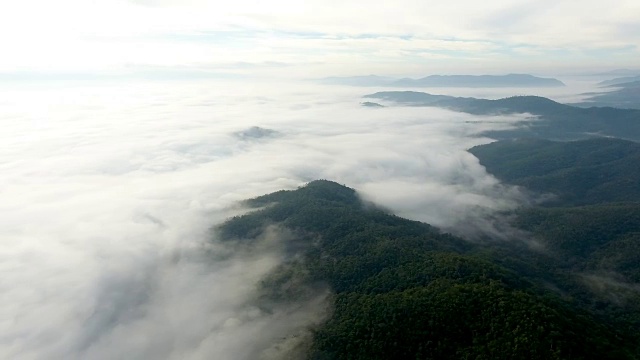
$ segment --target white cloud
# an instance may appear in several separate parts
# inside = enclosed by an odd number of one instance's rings
[[[0,4],[0,40],[4,55],[0,60],[0,71],[34,70],[39,71],[99,71],[119,69],[126,64],[151,65],[157,64],[195,66],[243,61],[263,61],[292,62],[304,68],[307,64],[332,61],[332,56],[347,52],[352,56],[340,65],[352,73],[364,67],[373,69],[383,63],[387,72],[395,72],[395,60],[441,69],[453,63],[460,68],[474,68],[468,57],[490,60],[499,67],[524,68],[544,63],[542,58],[554,58],[559,48],[569,53],[568,58],[558,58],[558,64],[575,68],[576,63],[585,67],[601,65],[601,58],[588,51],[626,48],[630,50],[611,52],[608,57],[618,66],[633,66],[639,50],[640,37],[632,24],[640,23],[640,8],[636,1],[627,0],[574,2],[570,1],[494,1],[490,2],[456,1],[431,3],[413,0],[374,3],[365,1],[264,1],[242,0],[232,2],[153,0],[136,1],[112,0],[92,1],[66,0],[61,1],[27,0]],[[515,57],[508,50],[516,45],[536,48],[544,54],[540,58]],[[412,58],[405,51],[452,51],[446,55]],[[333,64],[327,63],[324,67],[306,68],[308,73],[333,71]],[[301,38],[295,33],[320,34],[320,38]],[[242,33],[210,34],[217,31],[239,29]],[[360,35],[381,35],[362,39]]]
[[[359,106],[359,89],[279,83],[205,81],[192,83],[102,83],[97,86],[60,87],[56,85],[1,89],[0,182],[0,287],[2,294],[0,310],[0,358],[111,359],[120,357],[190,359],[256,359],[261,352],[272,354],[272,341],[300,331],[322,317],[323,293],[299,305],[299,312],[276,308],[271,314],[254,308],[255,282],[281,261],[276,231],[258,252],[235,252],[209,239],[208,227],[239,211],[234,206],[238,200],[285,188],[290,189],[315,178],[329,178],[360,189],[363,195],[406,216],[449,227],[484,212],[511,207],[521,199],[517,191],[500,185],[463,149],[489,140],[467,137],[479,130],[512,125],[519,117],[492,118],[490,123],[468,122],[471,116],[437,109],[411,108],[370,109]],[[240,141],[233,132],[258,125],[282,132],[282,137],[257,141]]]

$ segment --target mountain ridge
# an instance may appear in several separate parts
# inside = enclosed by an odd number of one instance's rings
[[[511,87],[560,87],[566,85],[561,81],[554,78],[547,78],[539,77],[529,74],[507,74],[505,75],[431,75],[420,78],[404,78],[398,79],[374,75],[343,77],[329,77],[320,79],[320,82],[327,84],[357,86],[405,87],[459,87],[482,88]]]
[[[610,86],[619,85],[632,82],[640,81],[640,75],[634,75],[636,76],[631,76],[616,78],[600,82],[598,85],[603,86]]]
[[[295,301],[309,284],[325,283],[332,291],[332,310],[326,322],[313,329],[308,360],[353,359],[358,360],[435,358],[442,359],[474,358],[479,359],[568,359],[632,359],[636,353],[633,336],[619,332],[615,327],[626,322],[612,323],[589,310],[589,305],[569,301],[543,287],[551,281],[577,297],[582,290],[571,290],[574,283],[554,274],[555,260],[543,254],[536,255],[532,273],[521,266],[521,262],[531,257],[531,249],[507,244],[487,248],[439,231],[427,224],[400,218],[372,206],[363,206],[355,190],[328,180],[316,180],[295,190],[280,191],[246,201],[255,211],[228,220],[217,229],[217,234],[225,241],[246,241],[247,237],[257,237],[265,226],[279,224],[297,234],[295,252],[261,284],[268,301]],[[486,249],[505,249],[496,253]]]
[[[613,90],[599,93],[589,93],[590,97],[583,102],[572,104],[571,105],[583,107],[613,107],[627,109],[640,109],[640,77],[638,77],[639,80],[615,84],[606,86],[607,89],[613,88]]]
[[[522,122],[517,128],[510,130],[487,131],[481,134],[500,139],[505,139],[523,137],[533,137],[554,140],[575,140],[593,137],[616,137],[629,140],[640,141],[640,110],[634,109],[621,109],[610,107],[597,107],[583,108],[559,103],[547,98],[539,96],[516,96],[494,100],[465,97],[456,97],[445,95],[435,95],[423,92],[407,91],[384,91],[362,96],[367,99],[377,99],[391,102],[403,106],[413,106],[436,107],[477,115],[533,114],[539,118]]]

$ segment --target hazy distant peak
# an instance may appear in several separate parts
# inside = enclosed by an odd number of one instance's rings
[[[335,85],[366,86],[411,87],[521,87],[554,87],[565,86],[565,84],[558,80],[553,78],[545,78],[539,77],[529,74],[484,75],[437,75],[437,74],[415,79],[407,77],[398,79],[374,75],[345,77],[330,77],[319,80],[323,83]]]
[[[634,82],[636,81],[640,81],[640,75],[636,76],[632,76],[616,78],[600,82],[598,85],[603,86],[608,86],[617,85]]]
[[[572,105],[583,107],[591,107],[595,106],[602,107],[612,107],[626,109],[640,109],[640,77],[638,80],[629,82],[617,83],[609,85],[601,85],[601,86],[615,89],[607,89],[604,91],[597,93],[587,93],[590,97],[581,102]],[[625,81],[632,78],[624,78],[620,81]]]
[[[401,79],[394,83],[395,86],[410,86],[433,87],[552,87],[565,86],[565,84],[558,80],[553,78],[544,78],[538,77],[528,74],[509,74],[505,75],[433,75],[418,79]]]

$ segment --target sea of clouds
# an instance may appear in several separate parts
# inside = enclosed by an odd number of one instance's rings
[[[408,107],[369,108],[360,106],[361,96],[374,90],[297,84],[210,80],[194,82],[121,82],[58,84],[33,84],[0,88],[0,349],[0,359],[273,359],[286,357],[286,348],[297,346],[290,336],[304,337],[304,329],[322,320],[326,305],[322,294],[299,304],[267,311],[254,305],[257,282],[283,261],[276,234],[270,234],[261,247],[234,252],[211,237],[209,228],[242,211],[237,201],[281,189],[294,189],[313,179],[330,179],[357,189],[362,196],[404,217],[421,220],[449,230],[482,231],[485,215],[517,206],[528,200],[518,189],[500,184],[466,149],[492,140],[476,135],[482,131],[512,127],[528,116],[478,117],[440,109]]]

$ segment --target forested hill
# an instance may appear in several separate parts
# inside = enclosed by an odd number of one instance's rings
[[[309,359],[610,359],[634,359],[640,355],[637,334],[626,331],[637,319],[624,319],[594,310],[589,305],[590,294],[582,294],[584,299],[572,300],[545,289],[542,284],[558,281],[555,271],[564,271],[552,258],[542,255],[530,264],[522,264],[528,257],[526,246],[506,245],[496,252],[486,245],[474,244],[448,234],[444,234],[429,225],[396,217],[369,204],[362,204],[355,191],[333,182],[321,180],[312,182],[294,191],[281,191],[248,201],[255,211],[229,220],[217,229],[218,236],[227,241],[253,242],[266,226],[277,224],[295,234],[287,237],[288,260],[262,283],[270,298],[291,301],[304,292],[296,289],[307,284],[327,284],[334,294],[332,316],[320,327],[315,329]],[[567,289],[572,296],[579,296],[583,288]],[[555,289],[574,283],[554,283]]]
[[[640,165],[640,144],[616,139],[596,139],[562,143],[547,141],[522,139],[513,141],[502,141],[469,149],[488,170],[504,182],[520,185],[539,193],[553,193],[556,197],[538,207],[521,209],[515,213],[513,225],[532,234],[556,259],[550,267],[556,279],[573,277],[574,285],[565,284],[565,288],[572,288],[573,298],[579,302],[590,302],[593,311],[608,317],[634,319],[626,331],[634,334],[640,333]],[[535,254],[526,263],[549,263]]]
[[[478,115],[492,115],[525,113],[539,116],[538,118],[525,122],[518,129],[505,131],[493,131],[486,134],[497,139],[507,139],[523,137],[533,137],[554,140],[574,140],[600,136],[605,136],[640,141],[640,110],[634,109],[620,109],[608,107],[600,107],[582,108],[558,103],[547,98],[536,96],[518,96],[495,100],[456,97],[409,91],[389,91],[370,94],[363,97],[395,102],[400,105],[438,107]]]
[[[606,202],[640,201],[640,143],[608,138],[599,138],[588,140],[568,142],[557,142],[535,139],[521,139],[500,141],[485,145],[475,147],[469,150],[489,172],[506,182],[523,186],[534,191],[552,193],[558,197],[549,204],[582,205]]]

